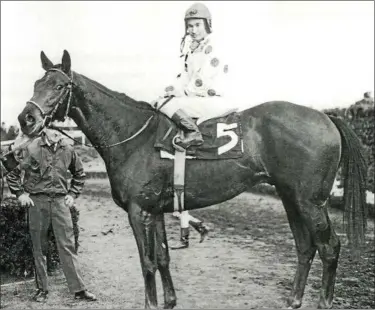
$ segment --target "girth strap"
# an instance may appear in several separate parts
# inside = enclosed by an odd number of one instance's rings
[[[187,150],[180,148],[182,149],[176,149],[175,151],[174,168],[174,211],[176,211],[181,212],[185,210],[184,202],[184,198],[185,174],[186,151]],[[180,133],[182,136],[183,134],[182,129]]]

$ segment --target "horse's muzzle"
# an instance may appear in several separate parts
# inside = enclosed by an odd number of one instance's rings
[[[20,125],[20,128],[23,133],[27,135],[33,135],[38,134],[41,129],[43,122],[42,118],[39,122],[37,119],[38,117],[33,113],[32,109],[31,109],[27,107],[19,114],[18,119],[18,121]]]

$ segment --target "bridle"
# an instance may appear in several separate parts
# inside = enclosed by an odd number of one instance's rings
[[[42,115],[43,119],[41,128],[48,127],[49,127],[50,124],[60,105],[65,101],[67,97],[69,97],[67,105],[64,116],[62,121],[66,121],[65,120],[70,110],[71,103],[74,83],[73,82],[73,73],[71,70],[71,77],[69,77],[66,73],[59,69],[55,68],[50,68],[47,72],[51,71],[55,71],[59,72],[68,78],[69,80],[70,81],[65,84],[65,89],[60,96],[58,101],[54,108],[49,112],[47,114],[37,102],[30,100],[26,102],[32,104],[39,109]]]

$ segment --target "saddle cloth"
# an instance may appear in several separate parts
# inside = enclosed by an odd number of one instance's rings
[[[201,146],[192,146],[187,149],[186,154],[187,158],[202,159],[231,159],[243,157],[243,137],[239,113],[234,112],[224,116],[207,120],[198,125],[199,128],[203,136],[204,142]],[[161,151],[162,158],[167,158],[166,152],[174,155],[175,150],[172,143],[172,139],[177,135],[178,129],[174,122],[165,117],[160,117],[154,146]]]

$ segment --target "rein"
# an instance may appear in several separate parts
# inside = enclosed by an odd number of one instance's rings
[[[74,141],[82,145],[84,145],[90,147],[99,148],[103,149],[106,148],[110,148],[127,142],[135,138],[145,130],[154,116],[155,115],[151,115],[140,129],[134,134],[131,137],[127,138],[126,139],[116,143],[108,145],[92,145],[80,142],[69,135],[57,127],[51,126],[49,127],[51,128],[58,131],[62,134]]]

